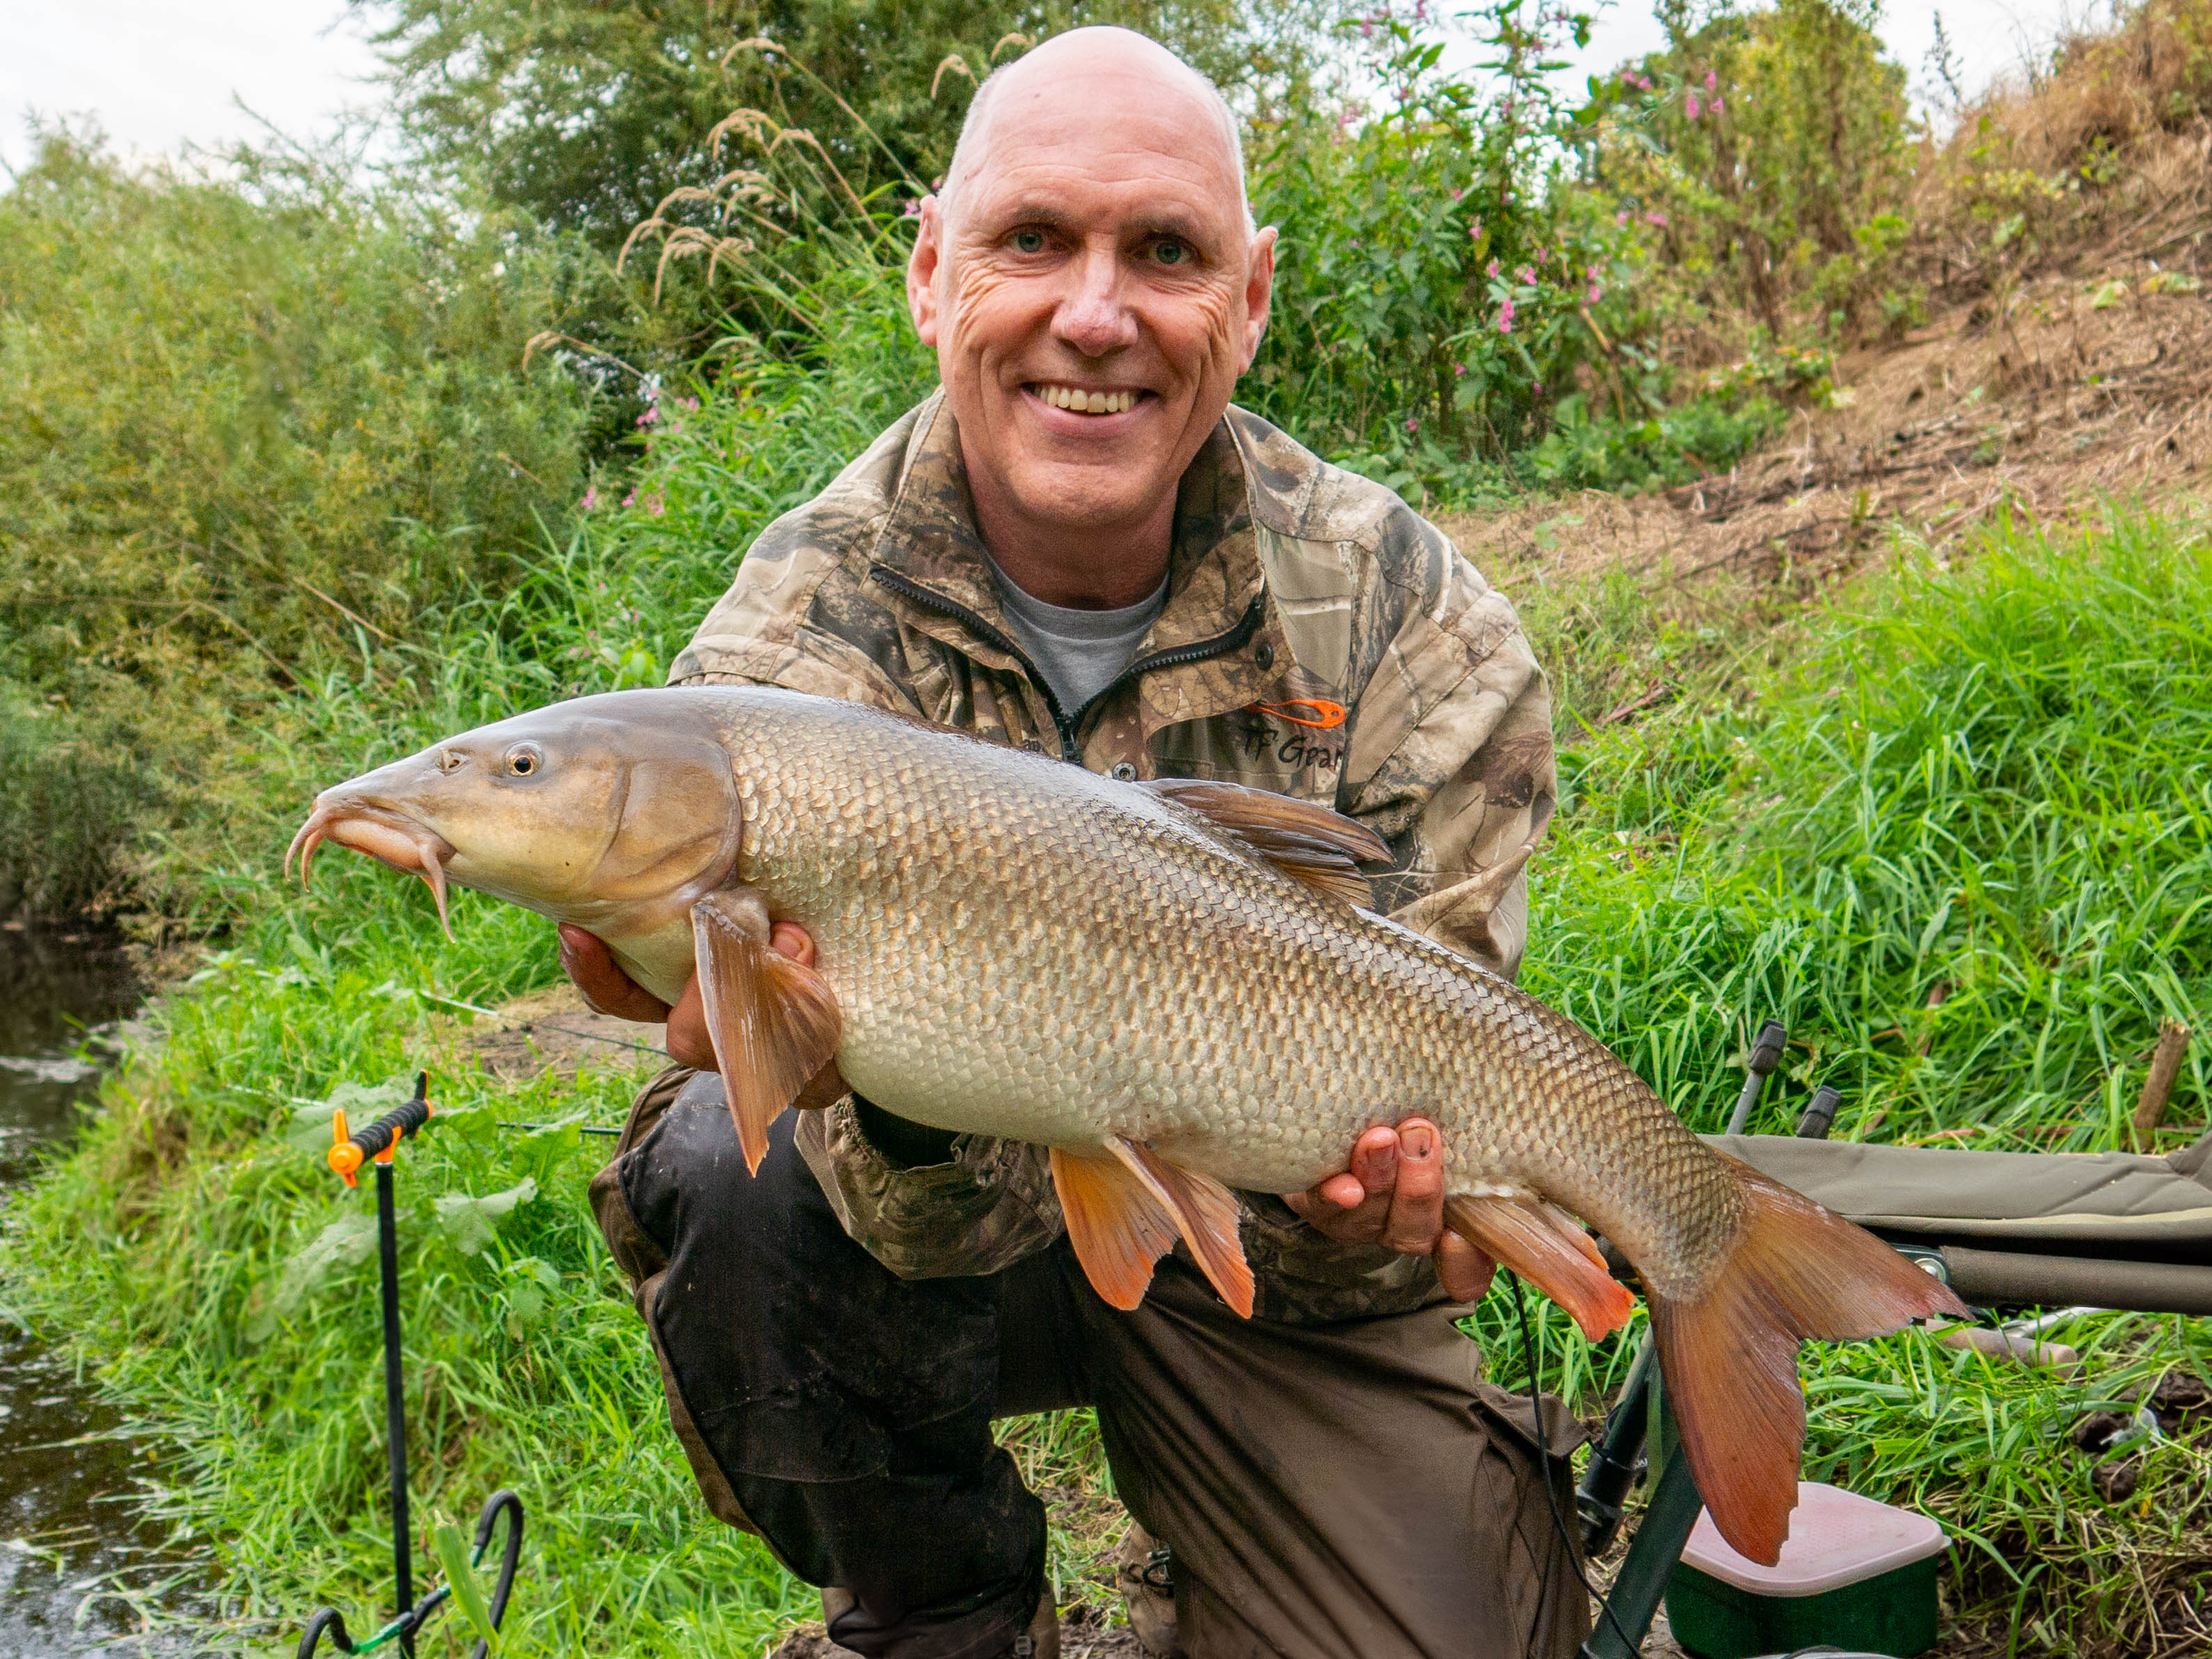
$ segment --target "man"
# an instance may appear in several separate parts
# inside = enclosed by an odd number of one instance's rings
[[[902,1123],[824,1073],[780,1125],[757,1178],[744,1176],[692,987],[672,1011],[629,982],[596,939],[564,929],[563,963],[598,1007],[667,1024],[678,1067],[643,1094],[593,1201],[655,1340],[676,1430],[714,1513],[755,1531],[823,1595],[832,1640],[860,1655],[937,1659],[1057,1652],[1042,1507],[989,1435],[994,1416],[1095,1403],[1121,1498],[1163,1546],[1138,1576],[1173,1599],[1182,1650],[1200,1658],[1386,1659],[1573,1651],[1588,1614],[1552,1514],[1561,1465],[1538,1457],[1528,1401],[1487,1386],[1451,1314],[1486,1288],[1492,1264],[1440,1225],[1442,1151],[1434,1126],[1416,1118],[1362,1135],[1344,1174],[1288,1200],[1245,1194],[1241,1234],[1260,1282],[1257,1317],[1238,1321],[1178,1252],[1133,1314],[1108,1310],[1074,1264],[1038,1149]],[[1509,975],[1525,929],[1525,863],[1553,803],[1547,696],[1511,610],[1435,531],[1386,490],[1328,466],[1229,401],[1266,325],[1277,233],[1251,225],[1234,121],[1212,87],[1142,36],[1094,27],[1043,44],[980,88],[942,191],[924,204],[907,283],[915,325],[938,353],[944,390],[900,420],[819,496],[765,531],[673,671],[678,682],[754,681],[902,710],[1124,778],[1223,778],[1335,806],[1378,831],[1394,849],[1376,905]],[[811,960],[804,931],[779,923],[775,948]],[[1554,1454],[1575,1443],[1571,1419],[1552,1413]]]

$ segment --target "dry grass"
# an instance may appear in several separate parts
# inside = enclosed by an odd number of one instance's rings
[[[2083,518],[2115,497],[2158,506],[2203,493],[2212,468],[2212,221],[2154,254],[2142,246],[2085,269],[2052,270],[1953,307],[1899,343],[1857,351],[1838,365],[1845,406],[1798,413],[1784,435],[1728,472],[1660,494],[1631,498],[1598,492],[1524,500],[1502,513],[1449,517],[1444,526],[1477,565],[1506,582],[1620,567],[1679,591],[1702,592],[1723,575],[1807,598],[1862,566],[1900,531],[1942,550],[2002,512],[2060,522]],[[2177,276],[2203,284],[2193,293],[2173,286]]]
[[[2107,30],[2072,33],[2057,46],[2049,71],[1999,84],[1964,110],[1948,142],[1924,150],[1911,201],[1920,274],[1939,306],[2002,291],[2011,283],[2036,274],[2092,270],[2193,241],[2212,222],[2212,3],[2205,0],[2148,0]]]

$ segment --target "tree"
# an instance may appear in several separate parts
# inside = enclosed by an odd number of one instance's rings
[[[544,0],[523,7],[505,0],[352,0],[374,16],[404,126],[424,156],[500,204],[525,209],[550,228],[577,231],[611,251],[673,190],[698,184],[698,154],[714,125],[738,107],[758,107],[778,123],[816,133],[841,171],[864,194],[942,173],[976,76],[1036,39],[1084,23],[1121,23],[1154,34],[1224,85],[1277,94],[1297,78],[1331,0],[1011,0],[987,8],[963,0]],[[775,41],[780,52],[744,47],[760,38]]]

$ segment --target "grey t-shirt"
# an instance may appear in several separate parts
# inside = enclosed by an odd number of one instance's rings
[[[1152,595],[1133,605],[1109,610],[1072,609],[1045,603],[1018,586],[994,562],[991,566],[1006,617],[1018,641],[1043,676],[1063,714],[1071,715],[1113,683],[1133,660],[1148,629],[1164,608],[1168,589],[1165,575]]]

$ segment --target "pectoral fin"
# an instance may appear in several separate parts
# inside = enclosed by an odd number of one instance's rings
[[[1571,1313],[1586,1336],[1595,1340],[1625,1323],[1633,1305],[1629,1291],[1611,1276],[1603,1256],[1587,1233],[1549,1204],[1513,1198],[1453,1195],[1444,1200],[1445,1225],[1528,1281]]]
[[[768,1127],[834,1056],[842,1030],[842,1014],[829,984],[817,972],[771,949],[767,941],[767,914],[757,894],[739,890],[708,895],[691,910],[702,1001],[731,1112],[749,1170],[756,1171],[767,1150]]]
[[[1091,1285],[1109,1305],[1128,1311],[1141,1304],[1158,1259],[1173,1247],[1178,1229],[1161,1192],[1141,1171],[1109,1155],[1085,1156],[1055,1146],[1050,1149],[1050,1168],[1071,1243]]]
[[[1242,1316],[1249,1318],[1254,1307],[1255,1281],[1239,1237],[1239,1206],[1234,1194],[1219,1181],[1180,1168],[1148,1146],[1116,1137],[1109,1141],[1109,1148],[1129,1167],[1147,1178],[1166,1206],[1200,1267],[1224,1300]]]

